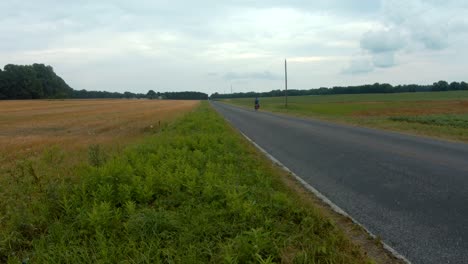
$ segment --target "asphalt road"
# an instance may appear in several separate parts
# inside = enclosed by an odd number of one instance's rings
[[[309,119],[304,119],[244,109],[212,101],[212,106],[236,127],[291,170],[323,194],[384,241],[413,263],[468,263],[468,144],[456,143],[365,128],[348,126]]]

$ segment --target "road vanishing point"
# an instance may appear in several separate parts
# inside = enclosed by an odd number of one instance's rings
[[[458,143],[367,128],[344,125],[310,119],[294,117],[264,112],[245,109],[213,101],[211,105],[235,127],[352,217],[410,261],[417,264],[468,263],[468,144]]]

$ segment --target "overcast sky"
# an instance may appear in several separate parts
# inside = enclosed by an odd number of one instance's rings
[[[196,1],[168,0],[101,0],[97,1],[77,0],[72,1],[54,0],[0,0],[0,65],[43,63],[48,64],[75,89],[146,92],[150,89],[157,91],[171,91],[194,90],[208,93],[229,92],[232,84],[234,92],[283,90],[284,58],[288,59],[289,89],[303,89],[372,83],[407,84],[411,83],[428,84],[442,79],[449,81],[468,81],[468,1],[464,0],[273,0],[239,1],[201,0]]]

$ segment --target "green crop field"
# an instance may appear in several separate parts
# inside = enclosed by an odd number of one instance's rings
[[[204,102],[196,110],[122,150],[108,153],[97,145],[89,146],[88,161],[73,166],[62,163],[74,152],[67,152],[58,147],[47,149],[39,158],[20,160],[0,176],[0,263],[125,263],[371,263],[361,249],[350,242],[336,226],[317,209],[306,203],[281,180],[283,176]]]
[[[351,124],[398,131],[447,139],[468,142],[468,91],[452,91],[448,92],[409,93],[389,94],[367,94],[345,95],[301,96],[288,97],[288,108],[285,107],[285,101],[284,97],[260,98],[261,110],[283,113]],[[227,99],[222,101],[229,103],[253,109],[253,98],[242,98],[240,99]]]

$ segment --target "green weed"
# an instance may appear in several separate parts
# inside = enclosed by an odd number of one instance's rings
[[[169,125],[160,133],[149,137],[139,144],[131,146],[121,153],[114,155],[104,155],[99,147],[90,147],[88,163],[73,168],[74,178],[53,177],[54,173],[43,164],[60,162],[60,151],[46,154],[43,159],[25,165],[10,178],[10,192],[0,192],[1,198],[9,198],[7,202],[0,202],[2,215],[0,237],[0,262],[17,263],[27,259],[32,263],[281,263],[369,263],[357,247],[351,244],[335,226],[315,210],[301,203],[297,195],[285,187],[278,174],[274,173],[244,141],[205,103],[200,108],[174,124]],[[14,200],[17,196],[21,197],[20,201]]]
[[[90,165],[97,167],[101,166],[105,161],[106,157],[99,144],[93,144],[88,147],[88,160]]]
[[[468,129],[468,115],[425,115],[423,116],[410,116],[392,117],[388,118],[392,121],[412,123],[427,125],[447,127],[461,128]]]

